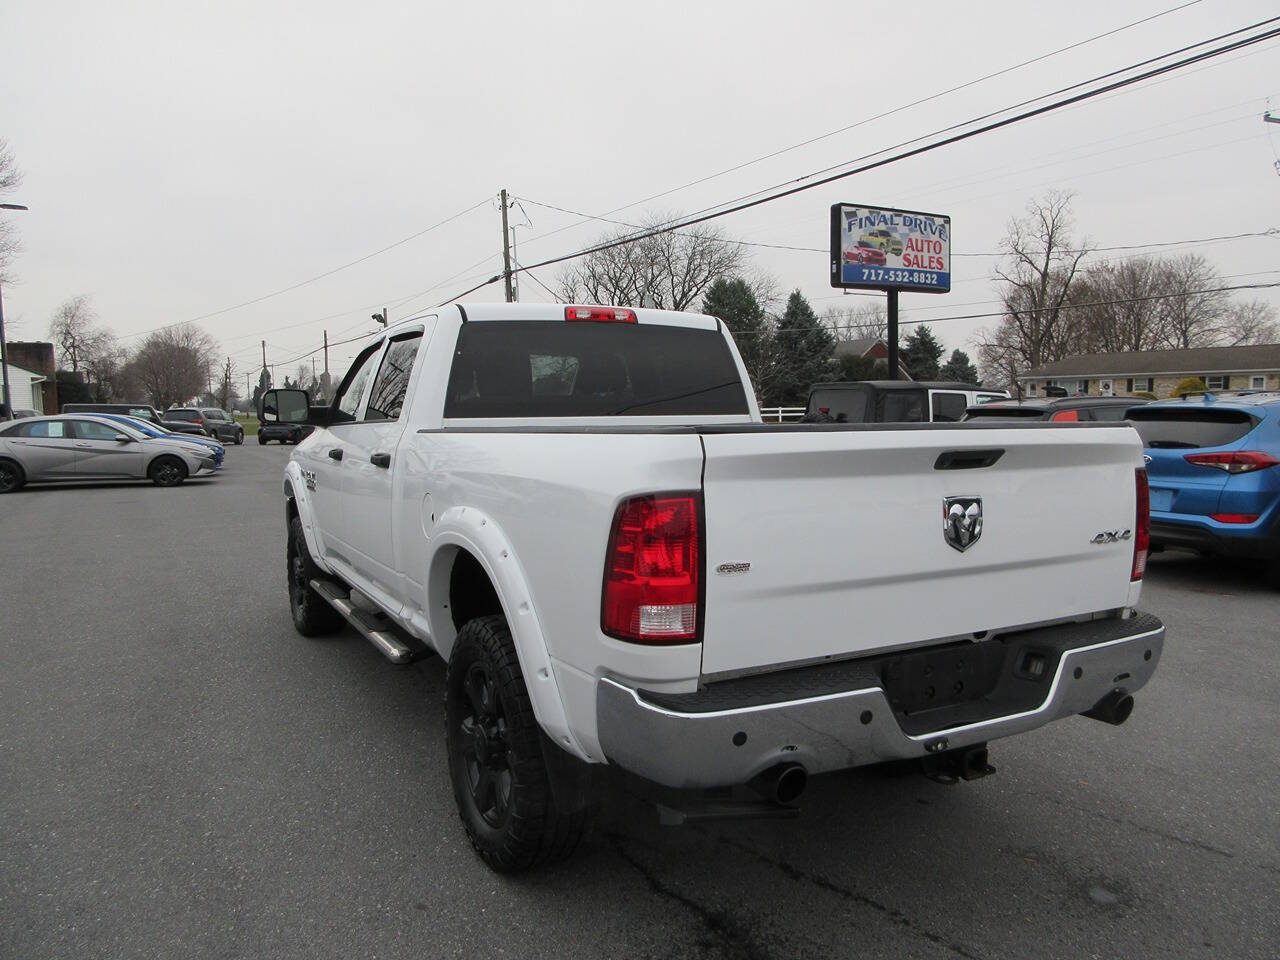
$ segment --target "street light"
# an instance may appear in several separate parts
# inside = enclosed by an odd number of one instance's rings
[[[11,397],[7,366],[7,353],[4,333],[2,296],[0,296],[0,379],[2,379],[2,393],[0,397],[6,417],[12,417]],[[0,203],[0,209],[25,211],[29,209],[25,205],[8,203]]]

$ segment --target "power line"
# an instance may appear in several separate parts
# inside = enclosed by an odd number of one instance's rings
[[[140,336],[188,323],[194,323],[231,312],[295,290],[359,264],[427,234],[454,221],[488,203],[489,199],[485,199],[457,213],[426,228],[349,262],[288,286],[257,297],[186,320],[163,325],[152,329],[124,335],[126,337]]]
[[[1280,287],[1280,281],[1265,283],[1227,285],[1204,289],[1108,300],[1077,303],[1065,303],[1060,305],[1012,311],[1018,313],[1035,313],[1056,310],[1071,310],[1168,299],[1239,290],[1268,289]],[[1011,311],[1002,310],[994,312],[954,315],[899,321],[900,325],[944,322],[955,320],[987,319],[1007,316]],[[787,333],[809,333],[804,329],[791,330],[749,331],[733,332],[735,339],[742,336]],[[864,329],[865,325],[853,324],[826,325],[826,329],[836,331],[841,330],[852,331]],[[1274,273],[1278,271],[1261,271],[1265,273]]]
[[[1280,29],[1272,28],[1152,69],[1015,114],[894,155],[761,197],[704,208],[709,211],[629,236],[594,245],[572,253],[546,259],[519,269],[523,271],[551,265],[705,222],[761,205],[919,155],[1088,100],[1244,47],[1280,36]],[[1141,62],[1059,90],[1044,96],[1051,96],[1173,56],[1193,48],[1276,22],[1280,17],[1274,17]],[[903,142],[913,143],[973,122],[944,127],[941,131]],[[490,280],[449,299],[457,299],[495,281]],[[818,171],[797,179],[805,181],[826,171]],[[1042,96],[1023,103],[1046,99]]]
[[[604,217],[707,182],[859,127],[933,101],[975,85],[1105,38],[1195,5],[1199,0],[1190,1],[1057,49],[894,108],[818,136],[782,148],[748,161],[742,162],[717,172],[606,211]],[[592,219],[603,219],[581,215],[588,218],[576,224],[570,224],[547,233],[532,237],[526,242],[531,243],[575,227]]]

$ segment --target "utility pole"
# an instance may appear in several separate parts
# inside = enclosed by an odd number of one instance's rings
[[[899,313],[898,300],[899,294],[896,289],[889,289],[887,293],[887,319],[888,379],[895,380],[900,379],[899,362]]]
[[[267,366],[266,353],[266,347],[265,340],[261,340],[262,356],[262,362],[264,370]]]
[[[511,303],[515,300],[512,279],[510,237],[508,226],[508,196],[507,191],[504,187],[500,193],[502,230],[503,234],[503,258],[504,268],[503,272],[506,303]]]
[[[327,377],[329,374],[329,345],[328,341],[327,330],[324,330],[324,373]]]
[[[10,385],[7,366],[7,354],[3,321],[3,312],[2,297],[0,297],[0,380],[2,384],[0,391],[0,399],[3,403],[3,410],[6,417],[12,417],[13,413],[11,403]],[[0,209],[20,211],[29,210],[25,205],[8,203],[0,203]]]
[[[2,393],[0,397],[3,402],[3,408],[4,418],[11,418],[13,414],[11,404],[10,385],[7,366],[7,353],[5,345],[5,335],[4,330],[2,296],[0,296],[0,377],[2,377]]]

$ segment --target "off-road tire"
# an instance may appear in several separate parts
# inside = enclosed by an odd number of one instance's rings
[[[181,459],[171,456],[161,456],[152,461],[148,469],[148,476],[156,486],[173,487],[181,484],[188,477],[188,469],[186,465]]]
[[[555,805],[540,733],[509,629],[503,616],[487,616],[468,621],[460,631],[451,654],[445,678],[445,723],[450,777],[459,813],[471,844],[482,860],[495,871],[509,873],[565,859],[573,853],[586,831],[589,810],[562,813]],[[477,716],[499,733],[488,742],[501,745],[504,778],[491,772],[494,783],[494,805],[481,811],[477,797],[480,769],[475,733]],[[467,687],[480,676],[489,682],[489,703],[483,694]],[[498,752],[487,746],[488,757]],[[505,794],[505,806],[497,800]]]
[[[237,431],[235,435],[234,440],[235,445],[241,445],[244,443],[245,435],[243,429]]]
[[[0,459],[0,494],[16,492],[24,486],[26,481],[25,473],[20,465],[14,461],[6,459]]]
[[[345,626],[345,619],[311,587],[311,580],[325,577],[310,557],[300,517],[295,514],[289,519],[287,550],[287,579],[291,613],[294,625],[299,634],[310,637],[332,634]]]

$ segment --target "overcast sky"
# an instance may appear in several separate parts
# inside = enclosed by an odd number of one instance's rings
[[[335,340],[369,328],[372,307],[388,304],[393,319],[457,293],[498,269],[501,238],[495,194],[504,186],[519,198],[600,214],[1168,8],[1181,0],[1055,4],[653,2],[395,3],[149,2],[65,3],[54,0],[6,0],[0,13],[0,128],[25,172],[20,223],[25,249],[3,294],[11,339],[42,339],[59,302],[82,293],[127,345],[151,328],[212,313],[321,274],[479,205],[447,226],[293,291],[201,321],[243,371],[256,368],[261,337],[274,364],[318,346],[323,329]],[[1270,95],[1280,109],[1280,45],[1273,40],[1158,81],[719,221],[732,236],[755,242],[826,248],[829,205],[840,200],[951,214],[955,254],[994,252],[1009,217],[1051,186],[1076,191],[1077,234],[1101,245],[1137,244],[1258,231],[1280,226],[1280,126],[1261,122]],[[1204,0],[1182,10],[962,91],[614,215],[696,210],[1278,13],[1274,0]],[[993,310],[989,257],[955,257],[950,295],[903,295],[903,319]],[[826,253],[754,249],[752,259],[786,288],[800,287],[820,311],[843,300],[829,285]],[[1280,281],[1280,237],[1195,246],[1235,283]],[[598,223],[537,238],[576,219],[526,202],[530,226],[516,231],[524,262],[571,251],[602,231]],[[957,320],[934,327],[947,347],[964,347],[983,321]],[[551,299],[525,278],[524,299]],[[500,283],[469,299],[501,299]],[[1276,289],[1253,294],[1280,305]],[[332,356],[341,369],[353,347]]]

